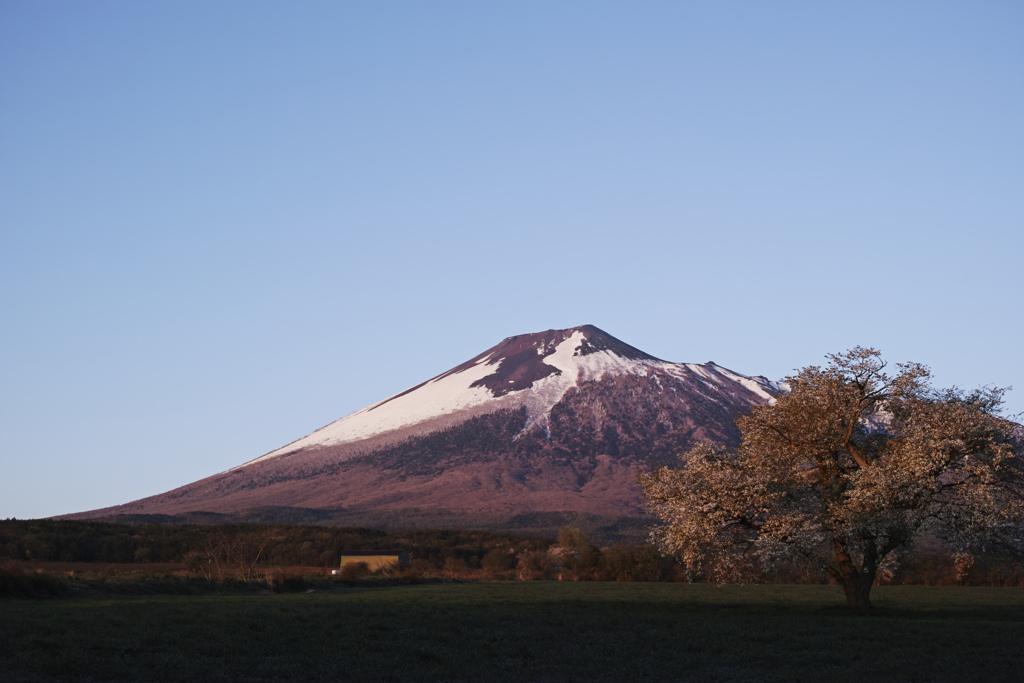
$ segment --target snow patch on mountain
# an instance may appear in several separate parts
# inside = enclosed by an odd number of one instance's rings
[[[425,383],[413,391],[403,392],[362,409],[330,424],[305,437],[247,463],[251,464],[306,447],[335,445],[356,441],[445,414],[473,407],[493,399],[491,392],[483,387],[472,387],[473,382],[494,373],[494,362],[485,358],[470,368],[460,372],[442,375]]]
[[[710,364],[714,371],[738,383],[753,393],[768,401],[774,401],[774,396],[766,390],[763,384],[753,379],[733,372],[716,364]]]

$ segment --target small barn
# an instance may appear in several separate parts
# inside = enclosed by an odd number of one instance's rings
[[[371,571],[376,571],[383,568],[399,565],[407,565],[411,562],[409,556],[404,550],[350,550],[342,553],[340,567],[343,568],[347,565],[361,562],[366,564]]]

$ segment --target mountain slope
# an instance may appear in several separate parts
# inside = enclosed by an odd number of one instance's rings
[[[183,514],[198,511],[234,513],[256,508],[311,508],[337,511],[336,519],[393,519],[396,527],[403,519],[442,520],[447,525],[470,523],[497,528],[511,518],[544,513],[581,513],[613,519],[646,516],[635,480],[635,468],[668,461],[700,439],[734,446],[740,438],[733,421],[741,412],[770,400],[781,388],[764,378],[741,375],[714,364],[669,363],[647,354],[588,324],[580,327],[511,337],[451,370],[336,421],[300,439],[228,471],[160,495],[116,507],[71,516],[79,518],[148,514]]]

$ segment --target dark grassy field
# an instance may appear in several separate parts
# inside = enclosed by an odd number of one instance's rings
[[[593,681],[664,680],[729,681],[1024,681],[1024,589],[877,587],[873,614],[855,614],[843,607],[840,589],[826,586],[716,586],[675,584],[538,582],[534,583],[479,583],[344,589],[306,594],[138,596],[0,601],[0,678],[7,681],[80,680],[154,681],[401,680]]]

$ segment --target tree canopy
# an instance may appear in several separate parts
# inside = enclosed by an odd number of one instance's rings
[[[869,592],[880,575],[894,570],[900,560],[924,534],[936,534],[965,559],[979,553],[1021,554],[1024,549],[1024,452],[1021,426],[1001,416],[1003,389],[983,388],[972,391],[932,388],[929,369],[917,363],[899,364],[893,376],[876,349],[858,347],[830,357],[826,367],[810,366],[787,378],[788,391],[736,421],[744,438],[736,450],[701,443],[681,456],[684,466],[638,473],[650,507],[662,522],[652,530],[652,540],[693,572],[705,572],[721,581],[736,580],[788,563],[827,574],[843,587],[849,606],[870,607]]]

